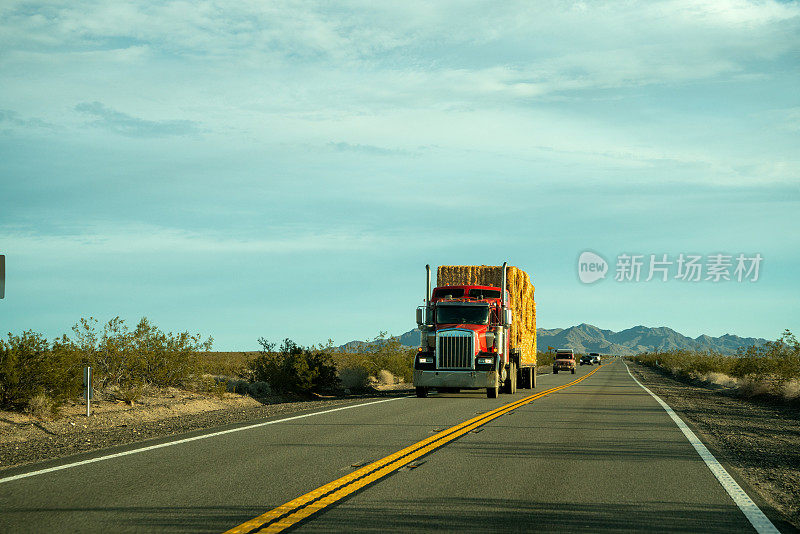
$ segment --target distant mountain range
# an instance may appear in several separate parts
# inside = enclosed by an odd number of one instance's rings
[[[761,338],[744,338],[730,334],[714,337],[703,335],[693,338],[681,334],[667,327],[653,327],[637,326],[617,332],[601,329],[595,326],[584,323],[564,329],[537,329],[538,351],[547,351],[548,347],[573,349],[576,353],[597,352],[602,354],[631,355],[643,352],[665,351],[678,349],[709,350],[725,354],[735,353],[738,348],[763,345],[768,340]],[[402,346],[419,347],[419,330],[415,328],[399,336]]]

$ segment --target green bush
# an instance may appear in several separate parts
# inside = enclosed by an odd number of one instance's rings
[[[97,321],[92,318],[82,320],[72,328],[76,337],[74,344],[83,355],[86,363],[95,367],[95,376],[101,388],[113,387],[119,391],[126,400],[135,400],[146,386],[162,387],[181,386],[200,371],[199,352],[209,350],[213,341],[212,337],[203,342],[199,335],[192,335],[186,332],[176,334],[163,332],[145,318],[141,319],[135,330],[130,331],[119,316],[106,323],[100,336],[95,332],[94,325]]]
[[[251,382],[267,382],[273,391],[284,393],[308,393],[312,391],[321,391],[326,392],[335,390],[338,386],[338,380],[335,366],[331,355],[325,351],[321,350],[306,349],[296,344],[288,338],[284,340],[278,352],[275,351],[275,344],[268,342],[265,338],[260,338],[259,343],[263,348],[249,364],[250,374],[249,378]]]
[[[734,361],[731,356],[725,356],[717,353],[686,350],[674,350],[665,352],[643,353],[632,357],[633,360],[647,365],[665,368],[677,374],[688,376],[696,376],[713,372],[729,374]]]
[[[50,343],[40,334],[28,331],[18,336],[9,333],[7,341],[0,340],[0,406],[12,409],[22,409],[36,397],[37,413],[51,401],[54,408],[66,400],[80,394],[82,387],[82,368],[88,365],[93,367],[95,389],[113,391],[114,396],[131,401],[139,397],[147,386],[161,387],[185,385],[191,377],[199,374],[199,350],[210,350],[212,339],[203,342],[198,335],[164,333],[143,317],[134,331],[130,331],[118,316],[105,323],[101,334],[96,331],[97,320],[81,318],[73,328],[73,340],[65,335]]]
[[[549,351],[545,352],[537,351],[537,357],[536,362],[537,366],[552,366],[555,358],[555,352]]]
[[[753,381],[778,383],[800,378],[800,344],[792,333],[786,330],[778,340],[768,342],[762,346],[753,346],[739,350],[735,356],[727,356],[715,353],[686,350],[678,350],[655,353],[645,353],[634,356],[633,360],[652,366],[660,366],[678,374],[689,376],[695,376],[711,373],[721,373],[735,378]]]
[[[731,375],[740,378],[745,378],[757,380],[772,379],[780,381],[786,381],[794,379],[800,379],[800,343],[789,330],[785,330],[778,340],[769,342],[759,347],[751,347],[739,351],[737,359],[732,368]]]
[[[48,398],[56,406],[68,398],[79,394],[81,387],[81,363],[79,355],[65,338],[55,341],[52,347],[45,337],[32,331],[27,331],[17,336],[9,333],[6,340],[0,340],[0,404],[3,408],[20,410],[27,407],[32,400],[37,399],[37,404],[46,404]]]
[[[369,376],[378,377],[381,370],[385,370],[406,382],[410,382],[413,377],[413,360],[416,350],[402,346],[398,337],[387,337],[386,332],[380,332],[371,342],[367,342],[354,349],[333,352],[337,367],[343,380],[359,382],[356,377],[363,377],[363,388],[367,385]],[[359,386],[348,386],[351,388]]]

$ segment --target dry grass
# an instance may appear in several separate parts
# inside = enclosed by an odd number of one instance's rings
[[[247,369],[248,362],[258,355],[259,351],[235,352],[207,351],[209,352],[198,352],[198,358],[204,373],[217,376],[238,377]]]
[[[43,394],[37,394],[30,399],[25,409],[26,413],[40,420],[44,420],[45,421],[54,419],[58,414],[58,406],[53,400],[53,399]]]
[[[761,346],[741,350],[734,356],[724,355],[715,353],[680,350],[656,353],[643,353],[631,358],[640,363],[665,370],[676,376],[704,382],[733,390],[738,394],[745,397],[756,397],[763,396],[793,402],[800,400],[800,344],[788,329],[779,339]]]
[[[390,371],[383,369],[379,371],[377,378],[377,382],[381,385],[392,385],[398,383],[399,381]]]

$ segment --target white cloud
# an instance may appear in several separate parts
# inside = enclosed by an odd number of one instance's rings
[[[199,131],[197,124],[192,121],[182,120],[164,120],[154,121],[132,116],[109,108],[100,102],[86,102],[78,104],[75,110],[95,118],[91,123],[94,126],[126,136],[133,137],[155,137],[178,136],[194,134]]]
[[[280,255],[309,252],[360,250],[373,245],[379,237],[368,233],[327,230],[313,230],[291,226],[271,229],[271,237],[246,239],[233,237],[222,232],[208,232],[204,233],[142,224],[109,228],[97,226],[82,227],[69,234],[41,234],[10,227],[0,228],[0,241],[8,254],[32,254],[42,257],[57,255],[61,257],[101,254],[154,254],[249,253]]]
[[[522,158],[539,149],[551,152],[551,159],[646,167],[654,161],[691,161],[718,169],[732,155],[671,140],[653,139],[647,125],[635,132],[621,120],[601,120],[547,107],[558,102],[584,103],[598,97],[612,99],[615,93],[739,79],[770,81],[772,64],[800,45],[800,4],[737,0],[698,2],[691,0],[579,3],[566,8],[563,2],[375,3],[209,2],[66,2],[35,5],[13,1],[0,8],[0,45],[7,50],[0,60],[8,75],[0,78],[8,108],[23,116],[35,115],[75,133],[86,123],[81,103],[98,101],[119,120],[113,122],[108,113],[96,119],[99,125],[129,133],[172,125],[199,125],[219,143],[287,144],[321,146],[351,152],[413,153],[418,145],[437,145],[452,151],[480,151],[503,158]],[[669,103],[659,111],[662,132],[675,127]],[[52,79],[58,79],[58,92],[52,91]]]
[[[603,86],[607,84],[614,66],[621,60],[625,74],[616,83],[628,83],[632,80],[670,81],[688,59],[688,77],[706,77],[719,71],[713,68],[706,73],[695,65],[736,64],[740,61],[782,53],[795,47],[800,5],[771,2],[674,0],[663,2],[615,2],[580,4],[581,9],[564,9],[564,3],[444,4],[338,4],[335,9],[326,3],[202,2],[134,3],[84,2],[15,9],[12,2],[0,14],[5,22],[3,43],[9,51],[30,50],[59,54],[90,50],[111,50],[143,46],[208,66],[215,61],[240,66],[292,68],[296,64],[314,64],[318,69],[367,72],[414,72],[441,73],[445,80],[460,70],[495,74],[501,88],[507,70],[537,75],[553,90],[570,89],[570,82],[589,86],[596,75]],[[488,86],[480,83],[475,89],[482,93]]]

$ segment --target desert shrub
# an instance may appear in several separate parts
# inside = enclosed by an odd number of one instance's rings
[[[279,350],[275,352],[275,344],[268,342],[265,338],[260,338],[259,343],[262,347],[262,351],[249,363],[250,381],[255,382],[261,381],[267,382],[272,390],[279,392],[308,393],[312,391],[331,391],[337,388],[338,382],[336,368],[330,354],[324,351],[303,348],[287,338],[283,342]]]
[[[66,339],[56,340],[52,345],[40,334],[27,330],[20,335],[8,334],[7,340],[0,340],[0,406],[11,409],[23,409],[36,398],[35,403],[42,404],[42,399],[46,398],[56,406],[62,403],[66,398],[77,395],[81,389],[80,359]]]
[[[796,379],[800,379],[800,344],[795,337],[789,330],[785,330],[783,334],[775,341],[771,341],[762,346],[757,347],[753,346],[738,352],[736,360],[731,369],[731,375],[740,378],[746,378],[750,380],[772,380],[780,382],[789,382]]]
[[[190,376],[198,374],[200,370],[198,352],[203,349],[207,350],[212,342],[211,338],[203,342],[199,335],[192,335],[187,332],[175,334],[170,332],[165,334],[149,322],[146,318],[142,318],[133,334],[133,342],[134,352],[139,355],[140,372],[148,384],[158,387],[178,386],[184,384]]]
[[[350,390],[362,390],[368,388],[370,381],[370,374],[365,365],[350,365],[338,369],[338,375],[340,382],[342,388]]]
[[[74,339],[69,342],[80,355],[84,364],[93,366],[97,385],[102,389],[107,389],[124,400],[131,402],[139,398],[146,387],[187,386],[191,377],[201,375],[199,352],[209,350],[213,341],[212,337],[203,342],[200,336],[184,332],[176,334],[162,332],[145,317],[141,319],[133,331],[129,330],[122,319],[115,317],[105,324],[100,335],[94,330],[97,322],[94,318],[82,319],[73,327]]]
[[[250,383],[247,392],[250,395],[254,397],[265,397],[271,394],[272,390],[268,383],[263,381],[255,381],[257,382]]]
[[[730,374],[730,370],[734,362],[730,356],[725,356],[717,353],[686,350],[673,350],[664,352],[644,353],[632,357],[633,360],[647,365],[665,368],[676,374],[692,377],[697,377],[714,373]]]
[[[198,353],[199,364],[203,372],[212,375],[232,377],[240,377],[247,373],[248,365],[248,361],[258,353],[252,352],[251,353],[238,351],[234,352],[210,352],[204,351]]]
[[[771,395],[791,400],[797,397],[796,385],[800,379],[800,344],[792,333],[787,330],[776,340],[768,342],[761,346],[753,346],[739,350],[736,355],[728,356],[713,353],[682,350],[654,353],[644,353],[633,357],[634,360],[647,365],[661,367],[675,374],[707,380],[712,379],[715,383],[731,385],[735,384],[739,393],[746,396]]]
[[[381,332],[371,341],[363,343],[357,347],[347,350],[331,351],[341,378],[343,382],[343,387],[353,388],[366,387],[369,383],[369,376],[377,377],[382,369],[406,382],[411,382],[413,375],[413,360],[416,350],[402,346],[398,337],[387,337],[386,332]],[[364,385],[344,386],[345,380]]]
[[[44,420],[49,419],[56,415],[58,410],[58,405],[52,398],[45,394],[40,393],[33,396],[27,403],[25,407],[25,412],[39,419]]]
[[[130,331],[119,317],[111,319],[98,334],[96,318],[81,319],[73,328],[73,337],[62,336],[49,343],[42,335],[29,331],[19,335],[8,334],[8,340],[0,340],[0,406],[12,409],[21,409],[36,396],[39,407],[47,397],[55,408],[67,399],[79,395],[82,389],[82,367],[89,365],[94,368],[95,389],[105,390],[124,400],[133,401],[148,387],[184,386],[195,376],[200,376],[197,353],[201,350],[209,350],[213,339],[202,341],[199,335],[164,333],[143,317],[134,331]]]
[[[384,369],[379,372],[377,378],[379,383],[385,385],[391,385],[396,383],[396,377],[389,371]]]
[[[367,388],[370,382],[369,377],[378,371],[374,361],[365,353],[349,352],[335,352],[333,356],[342,388],[353,390],[361,390]]]
[[[551,351],[543,352],[539,351],[537,354],[537,358],[536,362],[537,366],[552,366],[555,358],[555,353]]]
[[[398,337],[386,337],[386,332],[381,332],[368,347],[367,352],[368,357],[374,361],[375,370],[370,374],[377,377],[381,370],[385,370],[400,378],[406,382],[410,382],[413,377],[413,359],[416,351],[401,345]]]
[[[222,398],[228,390],[228,379],[207,374],[196,374],[188,381],[183,384],[184,387],[193,391],[210,394],[219,398]]]

